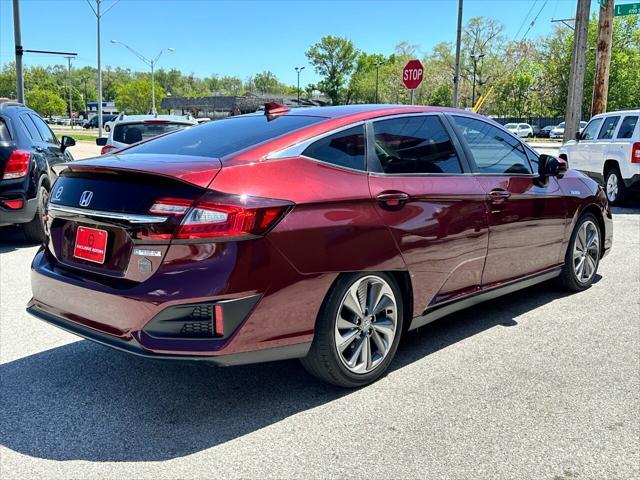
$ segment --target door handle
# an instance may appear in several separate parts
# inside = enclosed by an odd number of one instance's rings
[[[409,194],[404,192],[396,191],[385,191],[377,195],[376,198],[379,202],[388,207],[400,207],[404,205],[410,198]]]
[[[492,204],[504,204],[509,199],[511,195],[508,191],[501,189],[495,189],[490,191],[488,195],[489,199]]]

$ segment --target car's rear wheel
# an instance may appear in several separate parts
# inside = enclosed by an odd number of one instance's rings
[[[594,282],[600,258],[601,250],[601,234],[597,220],[593,214],[587,213],[580,218],[572,234],[565,257],[565,262],[559,279],[562,285],[569,290],[574,291],[580,291],[586,289]]]
[[[627,191],[619,170],[617,167],[610,167],[605,174],[605,191],[610,204],[615,205],[620,205],[625,199]]]
[[[36,213],[33,219],[29,222],[23,225],[23,231],[28,241],[33,242],[43,242],[45,238],[44,219],[43,219],[45,207],[49,197],[49,191],[45,185],[41,185],[38,192]]]
[[[325,299],[317,320],[315,335],[309,354],[301,361],[305,368],[312,374],[328,382],[339,386],[352,388],[366,385],[380,378],[386,371],[396,352],[403,325],[403,312],[402,297],[394,278],[385,273],[368,273],[364,272],[344,275],[338,279]]]

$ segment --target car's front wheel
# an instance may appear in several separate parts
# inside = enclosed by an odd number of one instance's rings
[[[339,386],[353,388],[365,385],[375,381],[385,373],[396,352],[403,326],[403,312],[402,297],[396,282],[391,276],[385,273],[362,273],[345,274],[337,280],[325,299],[317,320],[314,339],[308,355],[301,361],[308,372],[328,382]]]
[[[559,278],[561,284],[567,289],[573,291],[580,291],[586,289],[594,282],[599,264],[601,249],[601,234],[596,217],[590,213],[585,213],[578,221],[570,240],[565,257],[565,262]]]

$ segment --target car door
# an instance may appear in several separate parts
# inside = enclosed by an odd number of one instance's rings
[[[532,169],[531,162],[537,163],[536,157],[530,159],[523,143],[501,128],[479,118],[460,114],[447,114],[454,125],[477,179],[485,192],[488,209],[489,243],[482,281],[483,287],[535,273],[562,264],[561,246],[564,237],[566,210],[563,194],[556,178],[548,178],[544,184],[540,181],[536,166]]]
[[[38,116],[30,112],[28,115],[38,130],[42,139],[41,149],[42,148],[50,166],[72,160],[72,158],[61,149],[60,143],[53,132],[46,123]]]
[[[475,177],[471,174],[463,153],[449,126],[440,114],[412,114],[376,120],[368,124],[368,143],[369,185],[381,222],[388,226],[408,267],[415,292],[414,314],[419,315],[430,305],[479,289],[488,242],[488,234],[484,191]]]
[[[597,139],[597,135],[603,121],[603,117],[596,117],[591,120],[582,132],[580,140],[573,144],[567,146],[569,167],[593,174],[602,174],[602,163],[601,154]]]

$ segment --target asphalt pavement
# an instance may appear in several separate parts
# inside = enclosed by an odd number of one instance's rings
[[[640,476],[640,208],[614,210],[614,250],[601,264],[597,282],[585,292],[568,294],[547,283],[462,311],[406,336],[388,375],[373,385],[352,392],[323,384],[306,374],[296,361],[227,368],[161,362],[137,358],[75,337],[29,316],[24,309],[30,297],[29,265],[37,247],[25,244],[18,229],[0,229],[0,478],[13,479],[318,478],[581,479],[632,479]]]

